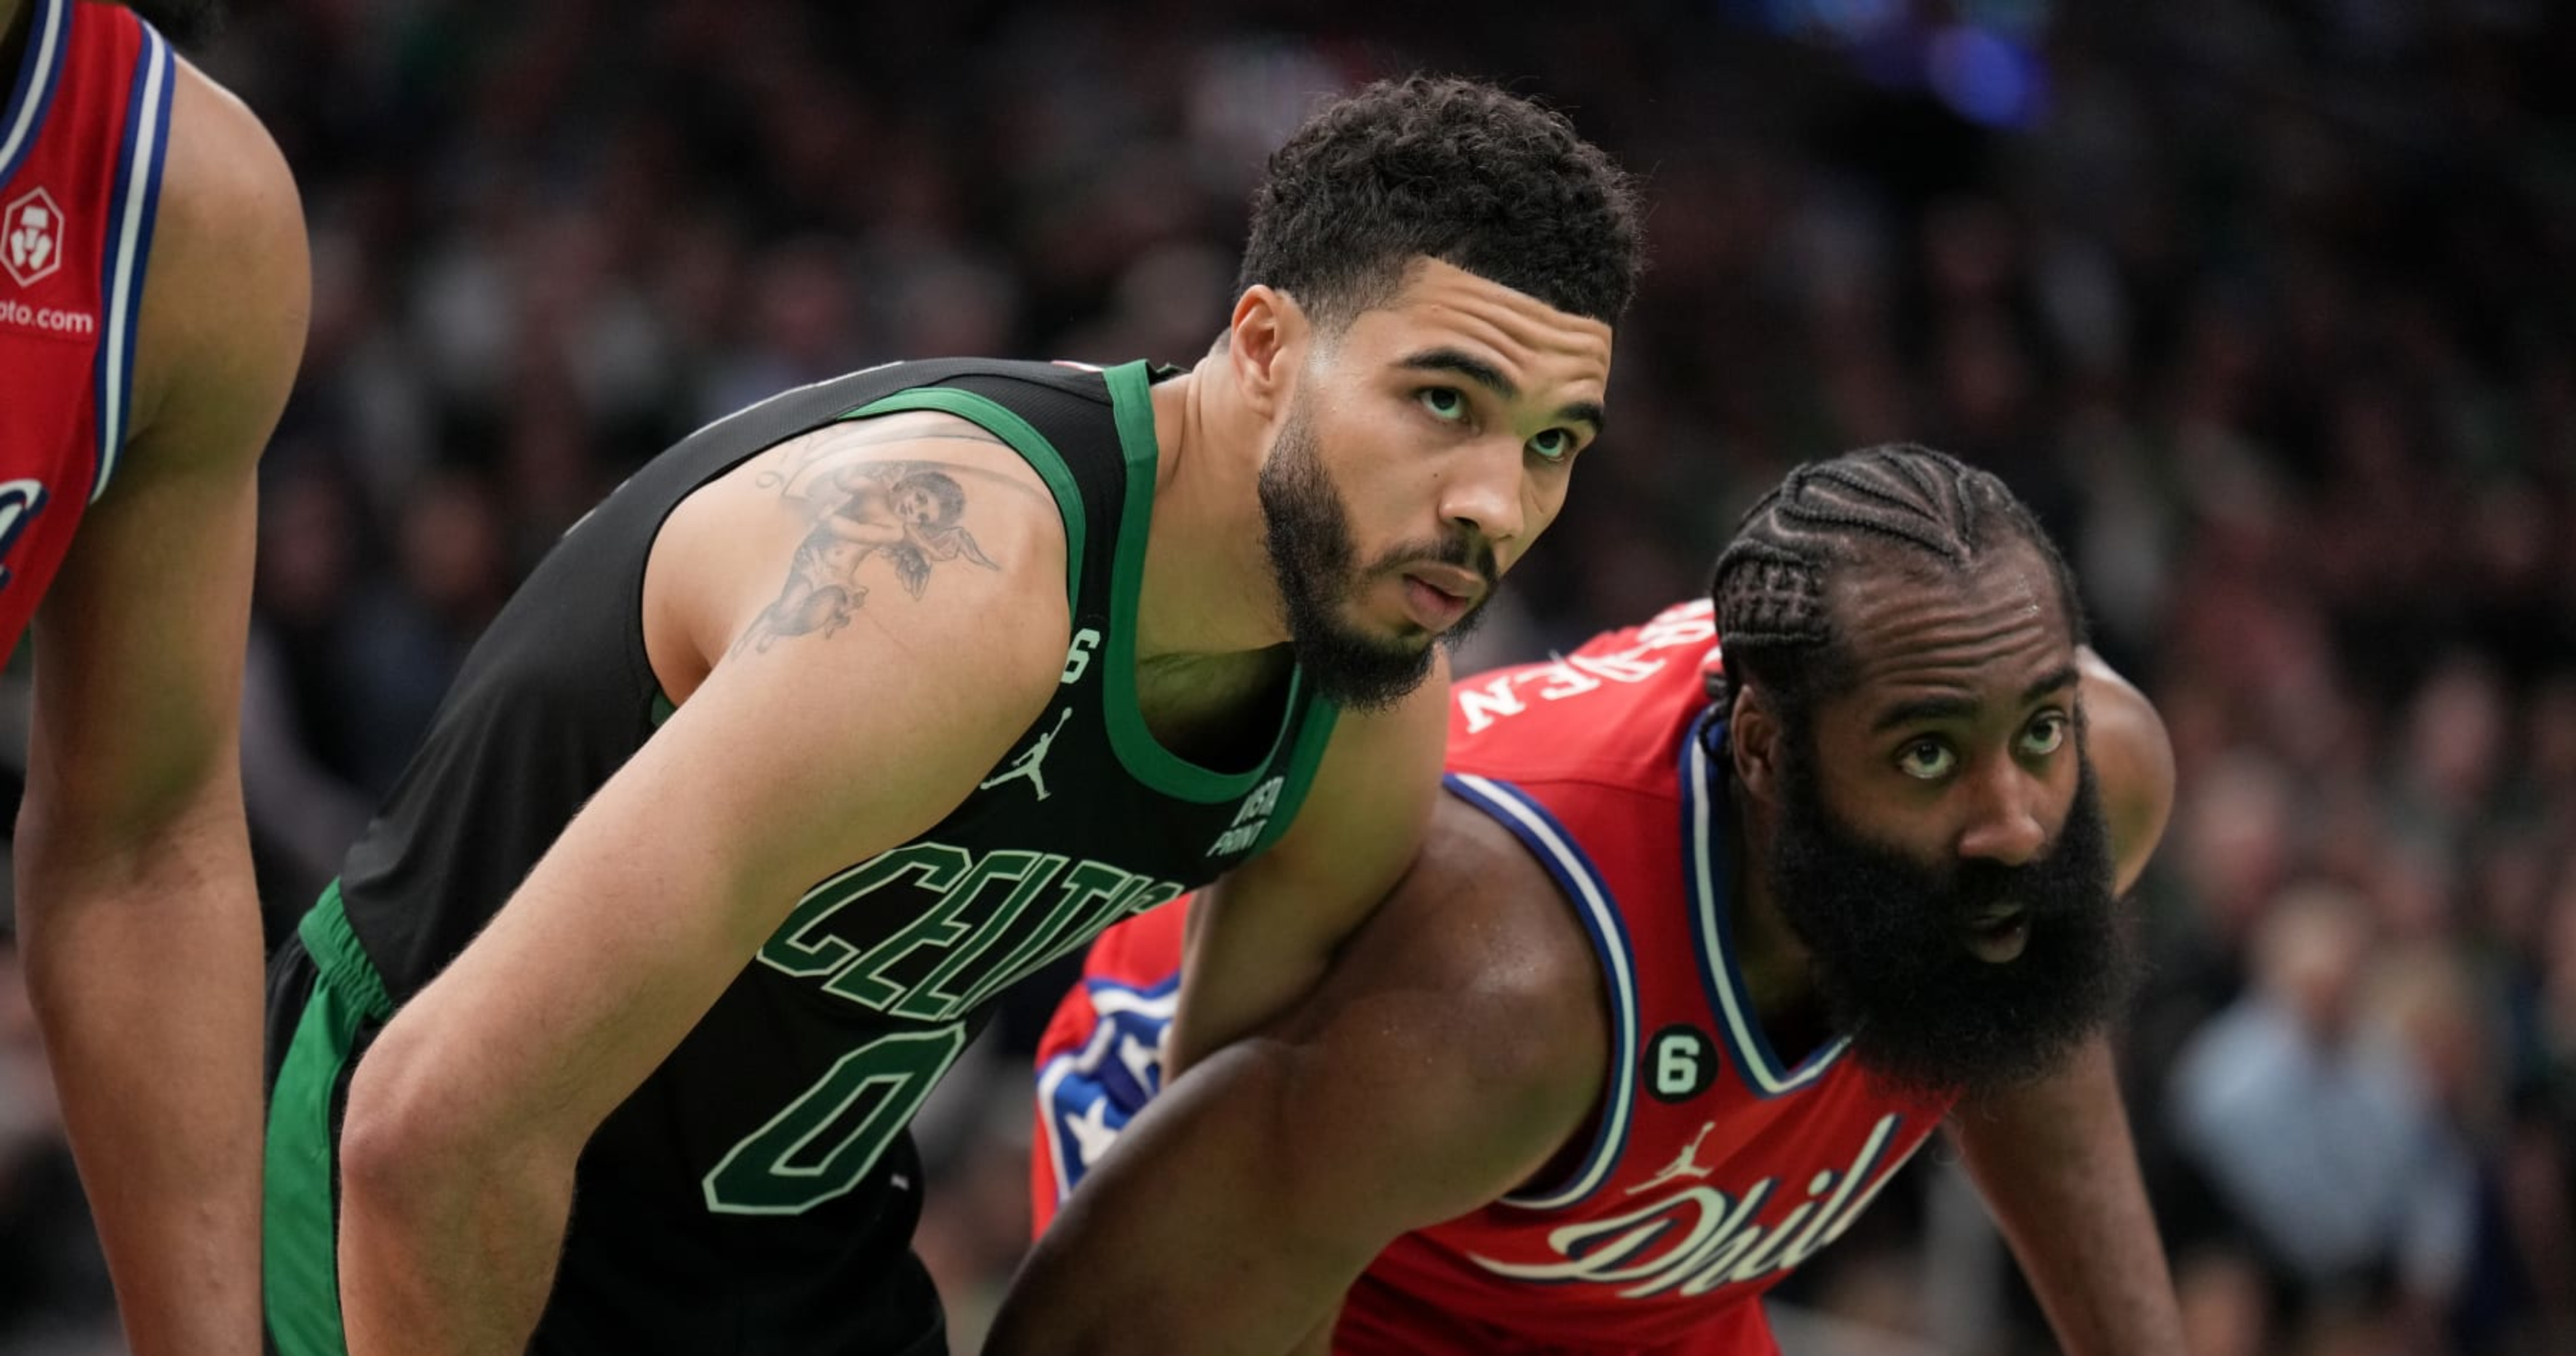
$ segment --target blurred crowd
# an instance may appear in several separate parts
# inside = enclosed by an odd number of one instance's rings
[[[2039,510],[2078,566],[2100,649],[2160,704],[2180,759],[2177,814],[2137,903],[2152,970],[2124,1036],[2130,1106],[2199,1356],[2576,1353],[2576,83],[2576,14],[2547,0],[2200,0],[2082,8],[2035,0],[1626,0],[1569,7],[880,4],[444,0],[245,0],[198,60],[262,114],[298,174],[313,235],[317,309],[299,389],[267,457],[243,760],[273,936],[310,901],[417,739],[467,647],[549,542],[636,465],[701,422],[783,387],[894,358],[956,354],[1194,361],[1226,316],[1245,197],[1263,155],[1324,91],[1418,68],[1482,75],[1549,100],[1646,179],[1654,266],[1618,339],[1610,432],[1470,659],[1520,660],[1692,593],[1747,501],[1796,460],[1890,438],[1927,442],[2000,472]],[[1823,1322],[1792,1351],[2049,1352],[2045,1328],[1938,1148],[1783,1296]],[[920,1244],[949,1295],[962,1353],[1022,1246],[1028,1041],[1058,991],[1041,982],[943,1091],[918,1132],[938,1175]],[[0,1002],[0,1352],[95,1350],[106,1299],[14,979]]]

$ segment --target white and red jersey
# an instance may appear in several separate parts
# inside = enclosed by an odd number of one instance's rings
[[[1769,1356],[1776,1351],[1756,1297],[1843,1232],[1938,1124],[1949,1104],[1891,1097],[1832,1043],[1792,1063],[1771,1050],[1735,965],[1730,935],[1726,782],[1704,678],[1717,661],[1712,610],[1704,601],[1670,608],[1645,625],[1602,635],[1566,657],[1460,680],[1453,693],[1447,789],[1508,827],[1553,877],[1591,936],[1609,996],[1613,1053],[1601,1106],[1571,1168],[1458,1219],[1407,1234],[1385,1250],[1347,1297],[1334,1344],[1344,1356],[1618,1352],[1702,1356]],[[1159,1083],[1158,1044],[1177,994],[1183,903],[1122,923],[1102,937],[1042,1042],[1033,1191],[1038,1227]]]
[[[26,47],[0,110],[0,659],[15,646],[64,558],[85,509],[108,485],[127,434],[138,313],[155,218],[177,64],[163,39],[130,11],[112,4],[33,0]]]

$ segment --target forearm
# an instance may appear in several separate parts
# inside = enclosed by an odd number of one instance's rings
[[[214,812],[200,828],[169,833],[135,853],[81,853],[34,822],[21,840],[18,918],[29,989],[59,1090],[64,1122],[99,1231],[132,1350],[138,1353],[253,1353],[259,1350],[260,933],[248,853],[235,808],[229,820]]]
[[[1323,1194],[1298,1190],[1298,1162],[1282,1139],[1281,1111],[1296,1089],[1293,1054],[1277,1041],[1255,1039],[1220,1051],[1190,1076],[1172,1082],[1092,1167],[1017,1273],[985,1343],[986,1356],[1105,1356],[1126,1352],[1187,1352],[1203,1356],[1304,1356],[1308,1335],[1328,1326],[1343,1291],[1385,1239],[1321,1239],[1298,1209]],[[1333,1212],[1334,1221],[1347,1223],[1353,1212]]]
[[[2172,1282],[2140,1176],[2107,1042],[2098,1040],[2084,1048],[2063,1075],[1961,1111],[1959,1138],[1968,1165],[2069,1356],[2180,1356],[2185,1351]]]
[[[572,1165],[545,1156],[499,1153],[437,1154],[432,1162],[413,1161],[385,1171],[362,1170],[344,1155],[338,1257],[343,1322],[350,1356],[476,1356],[524,1351],[541,1313],[556,1269],[572,1199]]]
[[[1250,1266],[1208,1265],[1186,1248],[1160,1253],[1124,1253],[1114,1262],[1089,1254],[1097,1245],[1050,1242],[1043,1238],[1017,1275],[984,1345],[985,1356],[1115,1356],[1130,1352],[1187,1352],[1205,1356],[1322,1356],[1327,1352],[1340,1289],[1310,1304],[1300,1295],[1286,1294]],[[1226,1254],[1224,1245],[1202,1238],[1193,1242],[1199,1253]]]

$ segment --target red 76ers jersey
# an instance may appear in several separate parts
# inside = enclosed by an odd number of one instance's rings
[[[31,0],[27,47],[0,103],[0,659],[16,644],[66,554],[83,511],[106,488],[127,435],[136,328],[155,218],[176,64],[161,36],[119,5]]]
[[[1743,1356],[1776,1351],[1754,1298],[1845,1231],[1947,1113],[1947,1103],[1896,1099],[1873,1083],[1834,1042],[1793,1062],[1771,1050],[1737,975],[1730,934],[1724,767],[1703,677],[1716,658],[1711,610],[1704,601],[1670,608],[1645,625],[1600,636],[1569,656],[1459,681],[1453,695],[1448,790],[1507,826],[1551,875],[1591,936],[1611,1005],[1612,1064],[1590,1138],[1570,1170],[1458,1219],[1400,1237],[1349,1292],[1334,1347],[1349,1356],[1438,1353],[1645,1352]],[[1155,1054],[1180,958],[1178,905],[1122,924],[1103,937],[1040,1048],[1040,1123],[1033,1184],[1040,1224],[1159,1082]]]

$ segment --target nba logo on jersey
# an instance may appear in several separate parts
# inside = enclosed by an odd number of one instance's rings
[[[64,234],[61,210],[41,186],[16,199],[0,212],[0,265],[21,288],[30,286],[54,273],[61,265],[60,243]]]
[[[1267,824],[1268,818],[1275,809],[1284,784],[1284,778],[1275,776],[1260,783],[1242,802],[1231,826],[1212,845],[1205,855],[1218,856],[1245,850],[1258,841]]]

